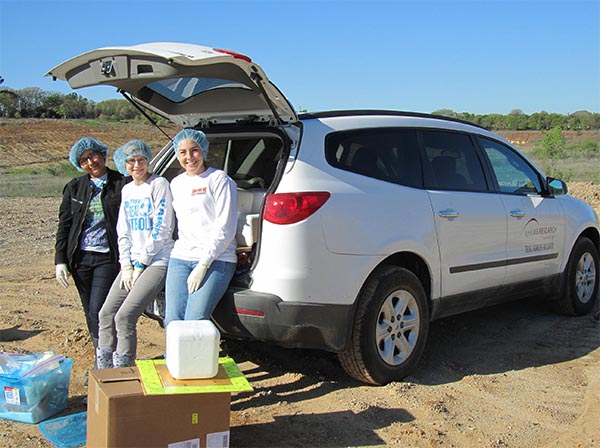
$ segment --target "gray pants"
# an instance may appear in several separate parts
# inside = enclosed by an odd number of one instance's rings
[[[120,355],[132,355],[135,361],[137,346],[137,333],[136,328],[138,319],[149,304],[164,287],[167,266],[149,266],[142,273],[133,286],[130,292],[120,288],[121,272],[117,276],[99,313],[99,349],[115,351]]]

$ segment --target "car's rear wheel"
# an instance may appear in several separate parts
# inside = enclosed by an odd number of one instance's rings
[[[355,314],[351,339],[349,349],[337,355],[342,366],[349,375],[362,382],[379,385],[402,379],[414,369],[422,354],[426,341],[429,325],[429,310],[424,289],[418,278],[411,272],[403,268],[389,266],[378,269],[369,279],[359,295],[357,309]]]
[[[597,249],[592,242],[588,238],[582,237],[576,242],[570,256],[566,269],[566,280],[565,287],[559,300],[555,303],[558,311],[570,315],[583,315],[588,313],[592,310],[598,295],[599,280],[598,276],[599,262]]]

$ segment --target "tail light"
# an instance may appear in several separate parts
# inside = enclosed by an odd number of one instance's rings
[[[300,192],[298,193],[285,193],[269,194],[267,197],[263,217],[267,221],[276,224],[292,224],[304,220],[314,213],[330,198],[330,192]]]
[[[217,48],[213,48],[213,50],[219,53],[226,54],[233,56],[235,58],[244,60],[250,63],[252,62],[251,58],[245,55],[232,51],[224,49]]]

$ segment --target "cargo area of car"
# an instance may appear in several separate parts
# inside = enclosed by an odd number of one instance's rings
[[[238,267],[232,283],[237,286],[247,285],[249,272],[256,257],[259,244],[261,227],[261,214],[267,192],[269,192],[277,176],[277,170],[280,160],[285,160],[285,146],[280,136],[273,134],[255,134],[246,132],[242,134],[207,134],[210,144],[207,160],[209,165],[225,171],[233,179],[237,186],[238,223],[236,236],[238,259]],[[176,157],[173,155],[159,166],[156,173],[166,178],[170,181],[183,171]]]
[[[237,188],[237,216],[238,222],[236,235],[238,266],[230,286],[239,287],[248,287],[250,282],[250,272],[259,252],[262,216],[262,211],[267,193],[273,191],[289,152],[280,135],[268,133],[251,133],[245,132],[229,134],[207,134],[210,143],[207,161],[209,165],[225,171],[235,181]],[[171,146],[167,145],[152,161],[153,171],[170,181],[183,171]],[[145,313],[148,317],[161,321],[164,316],[164,293],[161,293],[154,302],[149,305]]]

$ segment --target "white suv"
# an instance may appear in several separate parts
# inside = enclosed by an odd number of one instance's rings
[[[429,115],[386,111],[342,111],[299,115],[252,59],[235,52],[172,42],[99,49],[76,57],[51,70],[47,75],[66,80],[75,88],[103,84],[115,86],[135,104],[159,114],[181,126],[202,129],[210,139],[209,163],[226,171],[238,183],[238,272],[213,316],[224,336],[270,342],[290,347],[316,348],[336,352],[346,373],[361,381],[378,385],[403,378],[415,367],[424,349],[430,320],[534,294],[544,295],[563,313],[579,315],[589,312],[598,298],[600,234],[597,216],[587,204],[568,195],[564,182],[547,177],[504,138],[469,123]],[[154,171],[170,179],[180,170],[169,144],[153,160]]]

